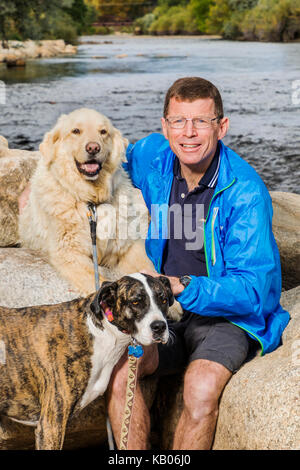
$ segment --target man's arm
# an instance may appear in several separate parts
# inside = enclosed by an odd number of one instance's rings
[[[264,308],[267,298],[269,310],[275,309],[280,299],[281,287],[281,274],[278,250],[273,238],[270,205],[263,198],[257,199],[248,208],[239,209],[239,213],[234,216],[235,220],[229,227],[225,238],[224,251],[225,274],[218,277],[191,276],[191,281],[185,289],[177,277],[167,276],[171,283],[172,290],[183,309],[207,316],[218,316],[229,317],[239,315],[259,315]]]
[[[234,215],[234,220],[230,225],[226,233],[223,253],[225,266],[225,274],[216,278],[191,276],[192,280],[188,286],[178,295],[177,299],[184,309],[207,316],[220,316],[227,317],[239,315],[259,315],[264,308],[267,299],[270,310],[275,309],[279,301],[281,289],[281,275],[278,250],[273,238],[270,205],[262,198],[257,199],[247,208],[239,209],[239,214]]]

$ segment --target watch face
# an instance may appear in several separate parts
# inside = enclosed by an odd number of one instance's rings
[[[189,284],[191,280],[191,277],[187,275],[183,276],[179,279],[181,284],[185,287],[187,287]]]

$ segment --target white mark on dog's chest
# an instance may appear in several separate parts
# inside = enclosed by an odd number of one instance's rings
[[[4,341],[0,340],[0,364],[6,364],[6,349]]]
[[[129,343],[129,337],[117,332],[115,335],[122,336],[118,338],[113,334],[105,329],[102,331],[97,330],[93,325],[89,318],[87,323],[89,330],[94,335],[94,350],[91,359],[92,366],[89,381],[80,403],[82,409],[99,396],[103,394],[107,388],[113,367],[118,361]]]

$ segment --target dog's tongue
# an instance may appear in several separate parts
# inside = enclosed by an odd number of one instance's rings
[[[89,173],[93,173],[97,171],[99,167],[99,164],[97,163],[85,163],[81,165],[81,168],[85,171]]]

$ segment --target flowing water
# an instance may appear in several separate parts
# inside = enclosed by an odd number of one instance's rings
[[[0,133],[8,139],[10,147],[36,150],[45,132],[52,127],[59,115],[80,107],[91,107],[107,115],[129,140],[133,142],[153,131],[159,132],[165,92],[175,79],[184,76],[201,76],[213,82],[220,89],[224,102],[225,114],[229,116],[231,121],[230,131],[224,142],[252,164],[262,177],[270,190],[290,191],[299,193],[300,161],[300,43],[281,44],[275,43],[234,42],[193,37],[141,37],[119,36],[82,37],[77,56],[32,60],[28,62],[25,68],[6,69],[4,64],[0,65],[0,83],[5,91],[5,105],[0,95]]]

